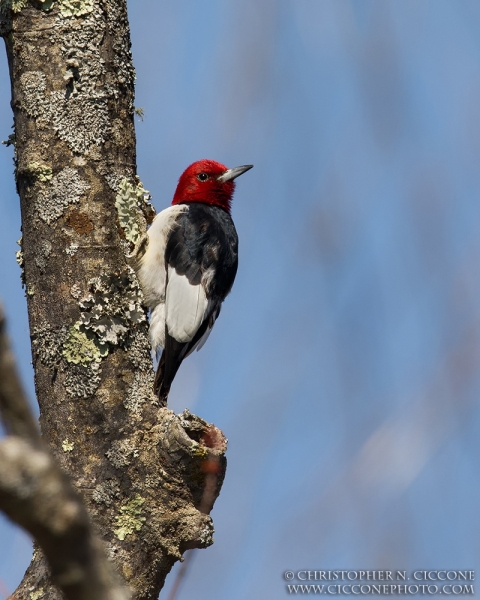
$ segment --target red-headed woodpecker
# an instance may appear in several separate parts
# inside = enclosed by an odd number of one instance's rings
[[[161,401],[165,402],[173,380],[182,361],[195,349],[200,349],[205,342],[220,312],[222,302],[231,290],[236,275],[238,262],[238,237],[230,214],[231,202],[235,186],[234,179],[250,169],[252,164],[229,169],[220,163],[210,160],[201,160],[190,165],[180,177],[171,206],[157,215],[148,231],[148,246],[140,262],[138,274],[147,305],[151,309],[150,322],[150,337],[153,350],[163,349],[156,375],[154,388]]]

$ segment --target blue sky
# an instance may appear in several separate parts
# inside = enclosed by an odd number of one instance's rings
[[[287,595],[283,573],[287,569],[477,569],[480,504],[478,451],[480,374],[480,169],[480,5],[474,0],[256,0],[200,3],[189,0],[130,0],[129,7],[137,81],[136,104],[145,110],[145,120],[137,122],[138,172],[158,211],[169,204],[182,169],[198,158],[211,158],[232,166],[251,163],[256,167],[239,179],[232,213],[240,236],[240,264],[237,280],[207,345],[183,364],[171,393],[171,407],[179,411],[186,407],[222,428],[229,439],[227,478],[213,513],[216,531],[214,547],[196,554],[177,598],[277,600]],[[33,398],[28,329],[24,298],[14,257],[20,224],[10,149],[0,149],[0,249],[2,260],[0,286],[24,380]],[[12,591],[28,563],[27,537],[0,520],[0,580]],[[0,137],[7,138],[11,124],[6,60],[0,64]]]

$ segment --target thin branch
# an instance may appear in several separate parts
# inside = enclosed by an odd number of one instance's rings
[[[9,596],[10,598],[10,594],[7,587],[2,579],[0,579],[0,594],[2,594],[4,600],[6,600]]]
[[[194,555],[196,551],[194,548],[185,554],[184,560],[177,572],[174,583],[171,589],[167,600],[176,600],[180,586],[186,577],[189,568],[193,560]]]

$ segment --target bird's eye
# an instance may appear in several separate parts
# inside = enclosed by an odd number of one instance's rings
[[[203,182],[204,181],[206,181],[209,177],[209,175],[205,173],[201,172],[203,173],[201,173],[197,175],[197,179]]]

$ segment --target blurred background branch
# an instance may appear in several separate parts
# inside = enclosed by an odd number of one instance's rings
[[[6,319],[0,302],[0,414],[8,436],[0,441],[0,508],[13,521],[30,533],[47,558],[53,579],[68,600],[128,600],[130,595],[125,588],[120,586],[111,564],[107,561],[102,544],[95,536],[82,500],[40,437],[36,424],[31,414],[18,374],[6,331]]]

